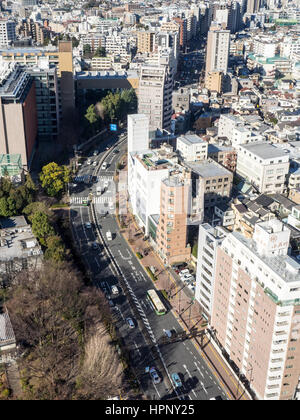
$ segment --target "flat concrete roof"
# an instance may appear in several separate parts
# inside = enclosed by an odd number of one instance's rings
[[[204,178],[210,178],[220,176],[233,176],[231,172],[214,161],[212,159],[202,162],[185,162],[186,165],[195,173]]]
[[[288,155],[282,150],[279,150],[279,148],[267,142],[255,142],[255,143],[239,145],[243,148],[263,159],[275,158],[284,157]]]
[[[184,143],[188,145],[193,144],[202,143],[206,143],[205,141],[201,139],[198,135],[192,134],[186,134],[188,135],[183,135],[178,137],[178,140],[180,140],[184,142]]]

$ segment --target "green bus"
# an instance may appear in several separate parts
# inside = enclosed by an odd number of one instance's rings
[[[157,315],[162,315],[166,314],[167,310],[166,308],[159,297],[157,293],[154,289],[151,289],[147,291],[147,297],[150,303]]]

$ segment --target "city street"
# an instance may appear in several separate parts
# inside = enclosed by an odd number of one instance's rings
[[[91,186],[84,183],[77,183],[77,192],[72,194],[73,204],[71,210],[71,218],[74,236],[96,285],[109,295],[113,305],[112,309],[118,330],[123,338],[142,389],[149,399],[160,399],[181,398],[195,400],[204,400],[219,396],[225,399],[229,397],[190,340],[170,342],[166,341],[164,330],[172,330],[179,335],[184,329],[170,310],[165,316],[159,317],[155,314],[146,297],[146,290],[153,288],[152,282],[145,272],[128,244],[119,231],[119,227],[113,214],[105,215],[107,208],[114,198],[113,177],[118,160],[126,148],[126,144],[118,145],[119,153],[108,153],[104,160],[109,164],[107,170],[100,170],[97,174],[97,182]],[[97,241],[91,208],[76,204],[76,198],[87,197],[91,192],[96,196],[97,187],[106,181],[110,183],[101,200],[96,199],[95,209],[96,221],[109,252],[104,252],[101,242],[97,251],[92,248],[93,243]],[[91,165],[83,165],[77,175],[77,180],[86,179],[90,176],[96,176],[97,169]],[[164,381],[156,385],[152,383],[149,373],[145,373],[145,367],[156,367]],[[171,380],[172,373],[178,373],[183,387],[175,388]],[[110,292],[112,285],[118,285],[119,295],[114,298]],[[135,328],[130,329],[125,318],[131,317],[134,321]],[[112,241],[106,241],[106,234],[109,230],[112,234]],[[94,159],[99,164],[103,157],[104,151]]]

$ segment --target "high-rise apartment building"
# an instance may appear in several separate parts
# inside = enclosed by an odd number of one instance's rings
[[[188,210],[188,205],[190,193],[190,184],[191,180],[183,173],[172,173],[161,182],[160,205],[160,213],[156,236],[157,250],[159,254],[166,264],[171,264],[180,261],[187,261],[190,259],[191,247],[187,244]]]
[[[151,132],[157,129],[156,128],[169,130],[171,125],[172,105],[172,98],[173,80],[171,75],[170,75],[168,66],[160,66],[144,65],[141,66],[139,82],[138,99],[138,113],[147,115],[149,118],[149,128]]]
[[[150,31],[141,31],[137,32],[137,51],[142,53],[147,52],[153,52],[154,48],[154,45],[155,33]]]
[[[23,20],[23,22],[19,25],[18,26],[18,31],[23,38],[31,37],[34,42],[38,45],[42,45],[43,44],[46,37],[49,36],[49,31],[43,26],[37,22],[33,21],[33,20],[28,18],[28,19]]]
[[[207,223],[199,225],[197,267],[195,297],[203,309],[206,318],[210,320],[212,309],[216,263],[216,258],[217,248],[225,238],[227,234],[223,227],[219,226],[213,227]]]
[[[41,68],[37,67],[32,69],[27,69],[27,72],[31,75],[35,82],[36,102],[38,125],[38,139],[53,139],[57,138],[59,131],[59,125],[60,121],[59,114],[59,104],[58,87],[57,70],[55,67],[49,68]]]
[[[153,215],[160,215],[160,195],[161,181],[168,176],[168,173],[170,165],[167,161],[164,161],[156,150],[145,150],[130,153],[128,159],[129,163],[128,168],[128,191],[132,212],[136,217],[137,221],[141,227],[143,227],[146,234],[148,236],[149,228],[149,217]]]
[[[14,21],[5,19],[0,19],[0,46],[9,46],[16,38],[16,25]]]
[[[186,18],[174,17],[173,20],[177,23],[178,23],[180,28],[179,33],[179,41],[180,47],[182,51],[185,51],[187,44],[188,37],[187,26],[187,20]]]
[[[258,12],[261,6],[261,0],[247,0],[247,13],[252,14]]]
[[[36,99],[34,80],[28,73],[15,63],[2,65],[0,76],[0,154],[9,155],[21,154],[22,166],[27,169],[30,165],[30,162],[33,155],[34,147],[37,135],[37,122]]]
[[[206,75],[209,73],[214,71],[226,73],[228,68],[229,45],[230,43],[230,31],[221,29],[219,26],[212,26],[208,34],[207,42],[206,65]]]
[[[256,224],[253,239],[246,238],[238,232],[231,232],[218,247],[216,255],[211,324],[218,340],[231,359],[245,376],[259,399],[270,400],[282,400],[299,399],[300,359],[300,265],[298,261],[287,254],[290,240],[290,230],[278,220],[274,219],[269,221]]]
[[[59,48],[26,48],[0,49],[0,62],[8,63],[12,62],[21,64],[29,68],[40,67],[49,67],[53,66],[57,67],[59,104],[59,111],[60,117],[64,117],[71,110],[75,109],[75,93],[73,75],[73,64],[72,41],[60,41],[58,47]]]
[[[142,114],[129,114],[127,120],[127,127],[128,149],[128,153],[135,152],[143,150],[147,150],[149,147],[149,119],[146,115]]]

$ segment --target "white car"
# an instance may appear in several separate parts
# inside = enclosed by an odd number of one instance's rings
[[[112,234],[109,230],[108,232],[107,230],[106,235],[107,240],[110,240],[108,241],[112,240]]]
[[[104,187],[107,188],[108,188],[109,184],[109,181],[105,180],[104,183]]]
[[[97,166],[97,161],[94,161],[92,165],[95,167]]]
[[[190,273],[188,269],[183,269],[185,270],[181,270],[179,274],[181,276],[182,276],[186,275]]]
[[[195,290],[195,286],[192,284],[188,284],[187,286],[193,293]]]
[[[102,166],[101,167],[102,170],[106,170],[108,166],[106,162],[103,162]]]
[[[91,165],[92,162],[91,159],[88,159],[87,161],[87,165]]]
[[[119,292],[119,291],[117,287],[117,286],[114,285],[111,287],[111,291],[113,295],[117,295]]]

